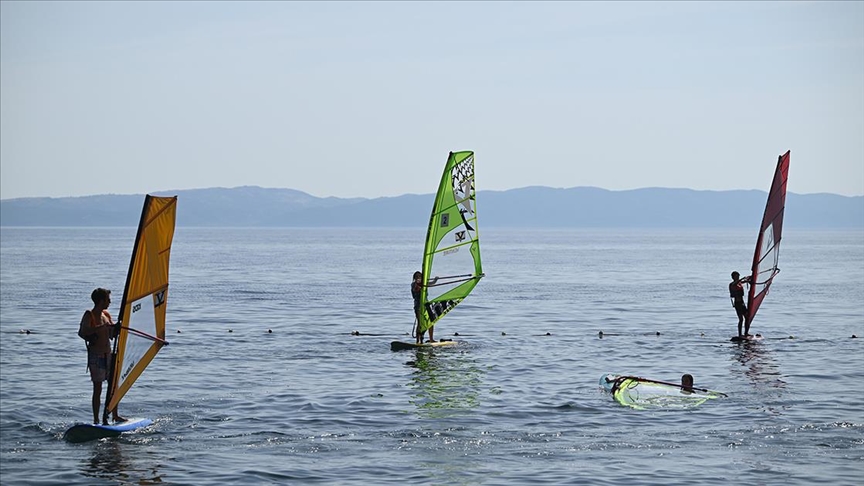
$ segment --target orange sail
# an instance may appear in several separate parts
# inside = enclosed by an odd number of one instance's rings
[[[134,246],[119,316],[120,332],[114,344],[114,362],[109,383],[108,398],[105,408],[105,414],[114,409],[163,346],[169,344],[165,339],[169,276],[169,260],[175,226],[177,197],[159,197],[146,195]]]

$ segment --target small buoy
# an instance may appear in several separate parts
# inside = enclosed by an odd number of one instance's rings
[[[604,334],[602,330],[600,331],[599,331],[598,335],[599,337],[600,335],[601,339]]]
[[[272,330],[270,329],[268,329],[268,333],[272,333]]]
[[[854,339],[855,338],[856,338],[858,337],[854,334],[850,337]]]
[[[233,333],[233,329],[229,329],[228,331],[229,333]]]
[[[658,330],[655,335],[657,336],[661,336],[659,335],[661,334]]]
[[[180,333],[181,333],[181,332],[179,329],[175,332]]]
[[[356,330],[355,330],[351,332],[351,335],[358,336],[360,335],[360,332]]]
[[[506,333],[504,332],[501,333],[502,336],[506,336]]]
[[[704,337],[705,335],[703,331],[701,334],[700,332],[700,337]]]
[[[460,336],[460,335],[457,331],[456,333],[455,331],[454,336]]]

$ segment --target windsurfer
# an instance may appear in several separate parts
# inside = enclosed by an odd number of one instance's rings
[[[102,383],[108,380],[112,354],[110,339],[115,338],[115,325],[107,309],[110,304],[110,290],[102,288],[97,288],[90,294],[94,304],[93,309],[85,311],[79,326],[79,335],[88,335],[87,349],[88,353],[88,368],[93,385],[92,406],[95,425],[99,423],[99,413],[102,389]],[[120,422],[127,420],[118,415],[117,407],[112,411],[113,421]]]
[[[747,317],[748,310],[744,301],[744,292],[743,283],[751,284],[749,276],[741,280],[739,272],[734,271],[731,273],[732,281],[729,285],[730,298],[738,316],[738,338],[749,336],[750,321]],[[744,327],[744,333],[742,336],[742,323]]]
[[[681,387],[684,392],[690,393],[694,392],[693,387],[694,379],[692,375],[688,374],[684,374],[681,378]]]
[[[411,291],[414,302],[414,306],[416,339],[417,344],[422,344],[425,332],[420,330],[420,324],[422,320],[421,297],[421,292],[423,285],[423,273],[417,270],[413,275],[413,279],[411,287]],[[429,338],[428,342],[434,342],[433,331],[433,327],[428,328]],[[433,284],[437,282],[438,278],[437,276],[426,284]]]

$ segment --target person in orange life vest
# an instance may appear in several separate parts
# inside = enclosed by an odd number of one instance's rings
[[[730,298],[738,316],[738,337],[749,336],[750,320],[747,318],[748,310],[744,301],[744,289],[743,284],[750,284],[750,277],[740,278],[740,273],[734,270],[731,274],[732,280],[729,285]],[[742,336],[742,323],[744,326],[744,332]]]
[[[107,309],[110,304],[110,290],[102,288],[97,288],[90,294],[94,304],[93,309],[85,311],[80,323],[80,330],[79,335],[87,335],[88,367],[93,385],[92,404],[93,415],[95,424],[99,424],[99,413],[102,388],[102,383],[108,380],[110,368],[112,361],[112,352],[110,340],[115,338],[115,325]],[[114,422],[121,422],[127,420],[118,414],[117,407],[111,412]]]

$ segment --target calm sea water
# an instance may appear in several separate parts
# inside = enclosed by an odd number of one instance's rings
[[[511,484],[863,484],[864,456],[864,231],[786,231],[781,252],[781,271],[752,328],[767,338],[754,344],[730,344],[737,322],[726,289],[731,270],[747,271],[756,231],[656,230],[483,230],[481,242],[486,275],[473,294],[437,326],[436,337],[460,336],[460,346],[433,351],[390,352],[389,341],[408,337],[412,326],[410,280],[419,263],[424,229],[176,229],[172,258],[168,345],[120,404],[121,414],[154,418],[155,424],[135,434],[82,444],[68,444],[60,438],[67,427],[90,418],[86,351],[75,330],[93,287],[113,288],[117,315],[135,228],[3,228],[0,234],[0,478],[4,484]],[[693,410],[639,411],[622,407],[600,391],[597,382],[604,373],[629,373],[675,382],[683,372],[695,375],[697,385],[730,394]]]

